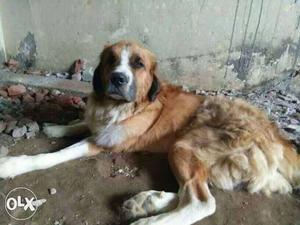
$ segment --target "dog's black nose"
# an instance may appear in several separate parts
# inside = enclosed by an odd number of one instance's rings
[[[111,75],[111,83],[116,86],[121,86],[129,82],[128,81],[128,80],[126,75],[122,73],[118,72],[113,72]]]

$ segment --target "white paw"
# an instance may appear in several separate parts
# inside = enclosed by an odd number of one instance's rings
[[[6,157],[0,158],[0,178],[6,179],[7,178],[12,178],[23,173],[28,171],[29,168],[23,168],[23,162],[28,160],[28,157],[24,155],[20,156],[14,157]]]
[[[129,220],[129,221],[144,217],[150,216],[169,211],[177,207],[178,202],[178,198],[177,194],[173,193],[169,193],[156,191],[146,191],[138,194],[123,203],[122,210],[123,215],[125,220]]]
[[[99,132],[99,133],[95,138],[96,144],[100,146],[109,148],[122,143],[126,139],[126,135],[124,130],[122,126],[118,125],[110,125]]]
[[[57,138],[64,137],[66,133],[66,131],[65,126],[61,125],[52,125],[44,124],[43,129],[44,134],[48,135],[47,136],[47,137],[52,138]]]

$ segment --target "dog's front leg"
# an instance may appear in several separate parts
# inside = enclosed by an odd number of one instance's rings
[[[105,148],[114,149],[117,151],[116,149],[122,150],[128,147],[126,143],[127,141],[131,141],[130,143],[134,142],[133,139],[137,139],[141,135],[148,131],[150,127],[151,127],[158,117],[160,112],[160,107],[159,102],[150,106],[145,110],[121,122],[112,124],[99,131],[94,137],[95,143],[97,145]]]
[[[26,173],[32,171],[46,169],[62,163],[68,161],[83,157],[94,155],[102,151],[98,146],[96,150],[94,145],[89,142],[89,139],[85,139],[81,141],[68,147],[56,152],[50,153],[41,154],[30,156],[29,155],[11,156],[0,158],[0,178],[9,178]]]

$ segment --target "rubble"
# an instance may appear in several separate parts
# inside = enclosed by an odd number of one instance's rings
[[[131,168],[127,167],[129,166],[120,167],[116,167],[113,165],[111,169],[111,175],[109,176],[114,177],[119,176],[119,175],[132,178],[136,177],[138,174],[138,169],[137,167]]]
[[[41,206],[45,203],[46,203],[47,200],[45,199],[39,199],[32,201],[32,205],[36,207],[37,208]]]
[[[10,59],[6,62],[5,62],[2,69],[10,71],[16,73],[16,72],[21,73],[40,76],[53,77],[61,79],[68,79],[87,82],[91,82],[93,77],[94,70],[92,66],[87,67],[87,60],[83,59],[79,59],[75,60],[68,71],[65,71],[51,72],[41,69],[37,69],[30,67],[26,67],[25,70],[21,71],[22,67],[21,65],[20,67],[20,62],[15,59]],[[0,90],[0,96],[2,96],[6,97],[7,92],[6,91]]]
[[[26,133],[26,139],[34,138],[36,136],[36,132],[32,131],[30,131]]]
[[[21,85],[12,85],[8,88],[7,89],[8,95],[11,96],[17,96],[22,94],[26,92],[26,90],[25,86]]]
[[[7,123],[3,121],[0,121],[0,133],[1,133],[6,129]]]
[[[26,139],[34,138],[40,131],[39,123],[46,122],[52,122],[62,124],[77,119],[82,118],[86,100],[78,96],[67,95],[60,91],[35,88],[31,87],[26,88],[24,85],[12,85],[8,86],[2,86],[0,89],[9,94],[0,97],[0,134],[4,134],[13,139],[28,138]]]
[[[65,222],[66,218],[64,217],[60,218],[59,220],[55,220],[53,224],[54,225],[65,225]]]
[[[82,78],[82,77],[81,73],[74,73],[76,74],[72,74],[71,79],[74,80],[80,81]]]
[[[6,156],[8,153],[8,148],[5,146],[0,146],[0,158]]]
[[[29,132],[39,132],[39,126],[37,122],[33,121],[28,123],[27,122],[26,127],[27,127]]]
[[[6,63],[5,61],[4,66],[6,66],[9,70],[13,72],[17,72],[20,66],[18,61],[14,59],[10,58],[12,59],[9,59]]]
[[[57,192],[58,191],[54,188],[49,188],[51,189],[48,189],[49,194],[52,195],[56,194]]]
[[[3,90],[0,90],[0,96],[5,97],[9,96],[8,95],[7,91]]]
[[[26,126],[21,126],[23,127],[18,127],[14,128],[12,132],[12,136],[15,138],[19,138],[24,136],[26,132],[27,131]]]
[[[15,139],[11,136],[7,134],[2,133],[1,135],[0,133],[0,140],[1,146],[10,147],[14,145],[15,143]]]
[[[10,133],[16,128],[17,121],[15,120],[11,121],[10,120],[7,124],[5,131],[5,133],[9,134]]]
[[[88,69],[82,71],[82,80],[87,82],[91,82],[93,80],[93,76],[94,72],[93,67],[89,67]]]

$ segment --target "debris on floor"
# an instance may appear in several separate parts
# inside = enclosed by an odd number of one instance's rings
[[[38,199],[32,202],[33,207],[34,206],[37,207],[37,208],[41,206],[45,203],[46,203],[47,200],[45,199]]]
[[[0,86],[0,146],[10,147],[18,140],[22,138],[28,138],[26,139],[34,138],[39,133],[42,123],[48,122],[61,124],[68,123],[68,122],[82,117],[84,111],[86,99],[78,96],[73,96],[65,94],[57,90],[37,89],[39,88],[25,87],[24,85],[18,84],[19,85]]]
[[[138,169],[137,167],[129,168],[128,166],[118,167],[114,166],[116,165],[112,165],[111,170],[111,177],[121,176],[119,175],[131,178],[136,178],[134,177],[138,176]]]
[[[8,148],[5,146],[0,146],[0,158],[6,156],[8,153]]]
[[[51,189],[48,189],[49,194],[51,195],[55,195],[57,192],[58,191],[54,188],[49,188]]]
[[[19,65],[21,64],[15,59],[12,58],[3,64],[2,68],[3,70],[7,70],[16,73],[21,73],[34,75],[45,76],[49,77],[49,76],[61,79],[68,79],[80,81],[91,82],[93,77],[94,69],[93,67],[88,65],[87,60],[83,59],[79,59],[75,60],[68,71],[63,71],[53,72],[39,69],[35,69],[30,67],[25,70],[22,70],[23,67]],[[1,92],[0,95],[1,97]]]
[[[53,225],[65,225],[65,221],[66,219],[67,218],[63,217],[61,219],[54,221]]]

